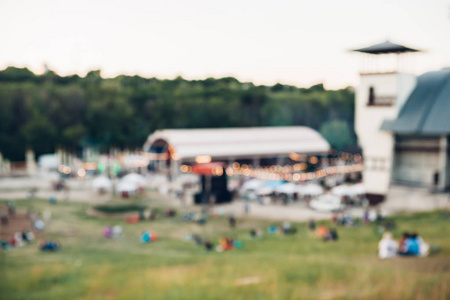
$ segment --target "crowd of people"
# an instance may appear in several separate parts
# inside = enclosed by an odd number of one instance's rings
[[[17,232],[8,240],[4,240],[0,241],[1,245],[1,247],[5,249],[9,249],[13,247],[20,247],[30,243],[33,239],[34,240],[35,236],[33,232],[29,230],[24,230],[21,232]]]
[[[430,246],[416,233],[404,232],[397,242],[390,231],[396,226],[378,211],[365,211],[362,218],[355,218],[348,213],[336,214],[331,215],[331,226],[319,225],[312,218],[307,224],[311,233],[324,241],[338,241],[339,237],[336,226],[354,226],[366,224],[376,223],[377,233],[384,233],[378,245],[378,256],[382,259],[387,259],[399,256],[413,256],[420,257],[427,256],[430,252]],[[203,247],[205,251],[215,250],[219,252],[242,248],[243,242],[235,237],[222,236],[216,244],[196,234],[185,235],[185,239]],[[29,243],[36,238],[32,230],[25,229],[21,232],[17,232],[8,240],[0,240],[0,247],[4,249],[23,246]],[[31,221],[34,230],[40,231],[44,229],[45,224],[43,220],[50,221],[51,213],[46,211],[41,215],[28,210],[27,216]],[[286,221],[279,226],[273,225],[267,227],[267,234],[278,234],[291,235],[297,233],[297,228],[292,226],[290,222]],[[209,216],[206,211],[181,214],[181,219],[187,222],[195,222],[199,224],[205,224]],[[102,232],[104,237],[110,239],[117,239],[121,236],[123,228],[119,225],[105,227]],[[39,243],[39,248],[43,251],[56,251],[61,249],[61,243],[50,240],[45,240]],[[8,220],[15,215],[15,206],[8,202],[7,215],[3,209],[0,214],[2,226],[8,226]],[[136,221],[155,220],[158,214],[157,210],[148,209],[139,213]],[[143,243],[150,243],[158,240],[158,235],[152,231],[143,231],[138,239]],[[229,214],[227,218],[230,229],[235,229],[238,223],[237,219],[233,214]],[[252,239],[263,237],[263,229],[251,229],[249,233]],[[172,218],[176,216],[177,212],[171,208],[161,213],[165,218]]]

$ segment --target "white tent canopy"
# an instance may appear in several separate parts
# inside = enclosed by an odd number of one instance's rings
[[[138,190],[139,186],[137,183],[128,181],[121,181],[117,186],[116,191],[119,193],[125,192],[132,193],[136,192]]]
[[[362,195],[366,194],[366,190],[364,185],[361,183],[357,184],[356,184],[352,186],[351,186],[353,194],[358,195]]]
[[[357,184],[353,185],[341,185],[337,186],[332,189],[332,194],[340,196],[354,196],[361,195],[365,194],[365,189],[363,185],[361,184]]]
[[[242,128],[210,129],[181,129],[159,130],[149,136],[144,146],[144,151],[148,151],[154,143],[163,141],[170,146],[172,154],[181,160],[185,159],[190,160],[195,159],[195,157],[205,155],[213,158],[226,158],[230,157],[241,158],[258,156],[260,157],[287,156],[291,153],[309,154],[310,153],[327,153],[330,147],[327,141],[316,131],[308,127],[300,126],[294,126],[290,127],[264,127]]]
[[[324,193],[324,191],[322,187],[320,185],[314,184],[311,183],[311,184],[306,185],[301,187],[300,189],[300,193],[303,195],[307,195],[316,196]]]
[[[257,190],[257,194],[260,195],[269,195],[273,193],[274,192],[274,188],[266,186],[263,186],[263,187]]]
[[[241,192],[244,192],[250,190],[256,190],[264,186],[265,182],[263,180],[255,179],[251,179],[243,183],[243,185],[241,189]]]
[[[45,169],[52,169],[56,170],[58,168],[59,164],[59,159],[57,155],[53,154],[44,154],[46,155],[41,155],[38,160],[38,164],[40,168]]]
[[[145,183],[145,179],[143,176],[136,173],[131,173],[126,175],[122,178],[121,182],[128,182],[135,183],[140,186],[141,186]]]
[[[92,185],[93,183],[93,188],[96,190],[102,190],[100,189],[106,190],[111,189],[112,185],[112,183],[110,179],[106,177],[102,176],[101,176],[94,179]]]
[[[340,196],[347,196],[352,194],[352,191],[350,186],[346,185],[340,185],[335,187],[331,190],[332,194]]]
[[[122,158],[121,162],[124,167],[140,167],[147,166],[148,164],[148,160],[143,157],[139,155],[127,155]]]
[[[290,194],[294,194],[298,192],[299,191],[298,186],[294,184],[289,182],[289,183],[284,184],[277,187],[276,191],[279,193]]]

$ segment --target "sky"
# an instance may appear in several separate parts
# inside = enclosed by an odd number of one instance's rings
[[[323,82],[328,89],[336,89],[358,85],[358,76],[361,65],[361,55],[348,50],[383,42],[388,39],[392,42],[423,50],[421,54],[414,54],[411,72],[418,74],[450,66],[450,0],[393,0],[385,1],[349,0],[319,0],[311,1],[297,0],[259,1],[249,0],[229,0],[225,1],[203,0],[148,1],[142,0],[115,1],[91,0],[64,1],[40,0],[0,0],[0,70],[8,66],[27,67],[37,73],[42,73],[44,63],[60,75],[78,74],[83,77],[89,70],[102,69],[102,77],[114,77],[120,74],[137,75],[170,79],[180,76],[187,79],[233,76],[242,81],[250,81],[256,84],[272,85],[278,82],[304,87]]]

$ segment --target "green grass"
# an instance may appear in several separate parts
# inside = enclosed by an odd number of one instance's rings
[[[25,200],[16,202],[18,209],[31,207],[37,211],[52,210],[52,220],[47,229],[46,238],[59,240],[63,246],[61,252],[51,253],[39,252],[36,240],[31,245],[8,251],[0,251],[0,299],[450,299],[450,219],[442,218],[442,211],[396,216],[394,236],[398,238],[402,231],[418,231],[426,241],[441,248],[440,252],[428,258],[398,258],[386,261],[379,260],[376,254],[377,244],[380,238],[375,225],[354,228],[338,227],[340,240],[335,243],[326,243],[317,239],[307,231],[307,225],[302,223],[292,224],[298,228],[298,234],[290,236],[265,234],[260,239],[250,239],[248,233],[251,228],[265,228],[275,222],[252,219],[239,219],[237,229],[229,229],[226,218],[211,219],[205,226],[182,222],[179,216],[172,219],[166,218],[135,224],[126,224],[120,219],[97,218],[86,215],[87,205],[74,203],[60,203],[53,205],[38,200],[31,202]],[[222,235],[239,237],[244,243],[244,248],[222,253],[214,252],[206,253],[194,244],[183,240],[186,233],[197,233],[207,237],[216,244]],[[101,234],[104,226],[119,224],[125,229],[120,240],[105,240]],[[140,244],[138,235],[145,230],[151,230],[158,233],[160,240],[150,244]],[[237,285],[236,280],[255,276],[260,282],[246,285]],[[153,204],[150,200],[140,199],[137,204]]]

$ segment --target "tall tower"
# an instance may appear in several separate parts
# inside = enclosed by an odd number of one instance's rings
[[[394,137],[391,133],[379,130],[384,120],[396,118],[405,101],[416,85],[416,76],[403,71],[408,65],[409,53],[418,52],[418,50],[387,42],[368,47],[352,50],[363,54],[363,64],[360,74],[360,81],[359,86],[356,90],[355,117],[355,131],[358,137],[359,144],[363,151],[364,163],[363,180],[369,200],[373,203],[383,201],[389,187],[394,143]]]

